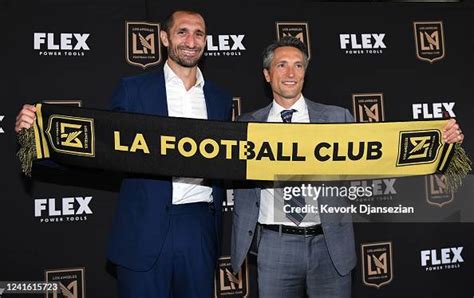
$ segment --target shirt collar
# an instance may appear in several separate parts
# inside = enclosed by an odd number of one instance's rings
[[[272,106],[270,114],[271,113],[275,115],[280,115],[281,111],[286,110],[293,109],[300,113],[305,111],[307,108],[304,98],[305,97],[301,94],[300,98],[290,107],[289,108],[285,108],[283,107],[274,100]]]
[[[165,81],[167,83],[174,81],[178,81],[182,83],[182,81],[176,74],[169,66],[168,63],[168,59],[164,65],[163,69]],[[205,82],[204,79],[203,75],[199,67],[197,67],[196,78],[196,82],[194,86],[195,87],[201,88],[203,87]]]

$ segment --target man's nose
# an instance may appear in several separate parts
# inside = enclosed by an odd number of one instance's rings
[[[194,48],[196,43],[196,40],[194,35],[192,34],[190,34],[186,36],[185,42],[186,46],[191,47],[189,48]]]
[[[287,76],[290,77],[294,77],[295,75],[295,71],[294,67],[290,66],[287,68]]]

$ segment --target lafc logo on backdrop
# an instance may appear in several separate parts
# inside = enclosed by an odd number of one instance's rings
[[[87,215],[93,214],[90,205],[93,196],[85,196],[83,197],[67,197],[60,199],[51,198],[47,199],[35,199],[34,201],[35,217],[40,219],[40,223],[59,222],[66,222],[83,221],[87,220]]]
[[[383,93],[376,93],[372,94],[352,94],[353,102],[353,112],[357,123],[358,122],[380,122],[384,121],[384,114]]]
[[[454,110],[455,102],[444,102],[440,103],[430,103],[432,104],[424,103],[418,103],[412,105],[413,119],[419,119],[421,115],[423,119],[439,119],[456,117]]]
[[[370,243],[361,245],[362,263],[363,279],[364,285],[371,286],[378,288],[391,282],[393,277],[392,256],[392,242],[382,242],[380,243]]]
[[[463,247],[461,246],[459,247],[452,247],[448,248],[434,249],[424,250],[420,251],[421,265],[427,271],[435,271],[451,269],[456,269],[460,268],[462,263],[464,263],[464,260],[462,256]]]
[[[345,54],[382,54],[384,49],[386,49],[386,46],[384,42],[385,33],[366,33],[362,34],[339,34],[340,44],[340,49],[345,50]]]
[[[58,115],[54,115],[49,118],[47,131],[46,133],[54,150],[61,153],[84,156],[93,157],[95,156],[95,151],[94,119],[90,118],[84,118]]]
[[[86,52],[90,50],[87,41],[90,36],[90,33],[51,33],[35,32],[33,40],[34,42],[34,50],[39,51],[37,55],[44,56],[84,56]]]
[[[400,132],[399,150],[397,162],[397,166],[401,166],[431,163],[436,159],[441,143],[441,132],[438,130],[427,130],[425,131],[412,131]]]
[[[241,56],[246,49],[244,45],[244,41],[245,35],[239,34],[222,34],[218,35],[207,35],[206,40],[206,50],[204,53],[205,56]]]
[[[161,60],[161,49],[159,36],[160,28],[160,24],[156,23],[136,22],[126,22],[126,61],[130,64],[144,68],[158,64]]]
[[[308,27],[308,22],[276,22],[276,27],[277,39],[279,40],[284,37],[289,36],[295,37],[301,40],[305,45],[307,49],[308,60],[311,58],[310,39]]]
[[[454,192],[448,188],[446,181],[446,177],[441,174],[435,174],[431,175],[425,176],[426,193],[426,198],[428,203],[435,206],[442,207],[452,202],[454,198]]]
[[[418,59],[430,62],[431,63],[444,58],[445,54],[445,46],[443,24],[440,20],[437,22],[413,22],[416,47],[416,52]]]
[[[248,280],[247,259],[243,264],[239,273],[236,275],[233,274],[230,259],[230,257],[220,257],[218,261],[218,267],[215,279],[215,298],[224,297],[247,297],[249,292],[248,287]]]
[[[59,290],[46,294],[46,298],[56,298],[60,297],[77,298],[85,298],[85,268],[73,268],[69,269],[53,269],[45,271],[45,282],[57,282],[59,285]]]

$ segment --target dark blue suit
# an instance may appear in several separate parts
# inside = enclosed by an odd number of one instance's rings
[[[172,201],[172,186],[171,177],[162,177],[155,179],[145,179],[141,177],[130,177],[123,180],[118,200],[118,204],[112,230],[108,252],[109,259],[120,266],[135,271],[148,271],[154,266],[162,250],[170,228],[170,212],[173,208]],[[164,74],[162,70],[156,71],[122,79],[112,99],[112,110],[166,116],[168,115]],[[207,80],[204,85],[204,92],[208,116],[208,120],[230,120],[232,102],[232,98]],[[215,208],[214,227],[216,235],[220,235],[221,219],[221,204],[225,191],[219,187],[218,182],[211,182],[214,208]],[[216,246],[214,260],[218,250]],[[219,242],[217,238],[215,242],[217,246]]]

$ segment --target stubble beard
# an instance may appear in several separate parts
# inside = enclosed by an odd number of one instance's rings
[[[169,58],[175,62],[179,65],[185,67],[189,67],[189,68],[197,66],[197,65],[202,57],[202,48],[198,47],[190,50],[194,50],[196,49],[201,53],[196,57],[195,58],[189,57],[182,57],[183,55],[180,56],[178,53],[179,51],[188,49],[190,49],[184,46],[183,46],[181,47],[177,47],[177,49],[172,49],[169,53]]]

